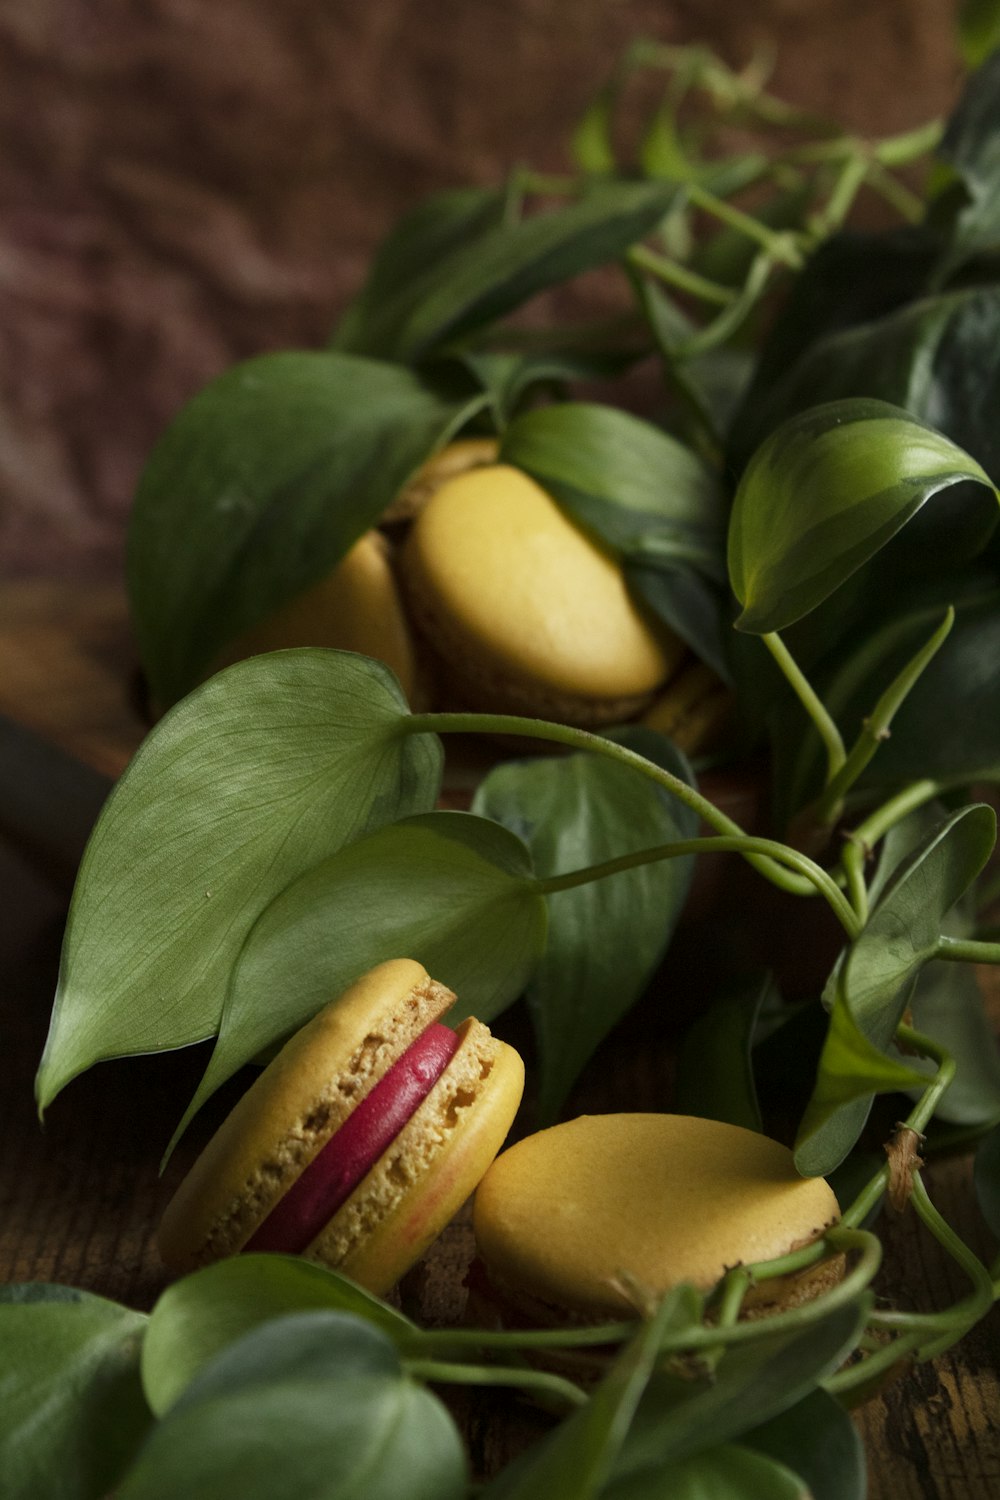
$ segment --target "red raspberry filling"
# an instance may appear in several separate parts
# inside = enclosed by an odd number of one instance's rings
[[[457,1033],[435,1022],[418,1037],[360,1103],[283,1196],[243,1248],[247,1251],[279,1251],[296,1254],[303,1253],[401,1131],[439,1078],[458,1046]]]

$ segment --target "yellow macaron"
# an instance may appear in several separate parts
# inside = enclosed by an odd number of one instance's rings
[[[418,686],[418,665],[413,639],[393,570],[389,544],[378,531],[366,531],[325,577],[274,611],[233,641],[225,653],[224,664],[268,651],[305,646],[329,647],[356,652],[383,661],[394,672],[407,699],[412,702]]]
[[[679,639],[653,623],[630,595],[619,563],[569,520],[548,493],[524,472],[503,463],[472,468],[439,487],[417,515],[401,551],[400,574],[411,616],[436,653],[453,704],[490,711],[520,713],[594,726],[634,718],[674,671],[687,650]]]
[[[535,1323],[599,1322],[636,1313],[635,1288],[655,1300],[682,1282],[707,1291],[735,1265],[775,1259],[816,1239],[840,1217],[836,1198],[825,1180],[800,1178],[786,1146],[738,1126],[688,1116],[637,1113],[584,1116],[525,1138],[498,1157],[477,1188],[474,1211],[476,1245],[494,1302],[504,1315]],[[750,1300],[758,1312],[811,1297],[843,1274],[842,1261],[825,1263],[800,1277],[760,1282]]]
[[[376,1294],[383,1294],[418,1260],[468,1198],[503,1143],[520,1103],[525,1072],[519,1055],[476,1020],[466,1020],[453,1032],[438,1021],[456,997],[411,959],[384,962],[361,977],[288,1042],[223,1122],[178,1188],[163,1217],[158,1239],[163,1262],[178,1274],[243,1250],[275,1250],[302,1254],[336,1268]]]

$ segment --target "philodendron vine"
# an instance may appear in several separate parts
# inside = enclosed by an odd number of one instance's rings
[[[798,1170],[835,1176],[845,1212],[819,1242],[773,1263],[733,1268],[709,1294],[681,1286],[659,1302],[635,1286],[638,1322],[585,1330],[423,1329],[333,1274],[293,1258],[245,1256],[181,1280],[144,1316],[66,1287],[9,1288],[0,1299],[0,1324],[19,1382],[0,1419],[0,1468],[14,1498],[41,1493],[72,1466],[83,1497],[205,1495],[235,1474],[250,1497],[288,1488],[415,1500],[467,1495],[470,1482],[456,1428],[432,1387],[465,1383],[527,1391],[553,1414],[550,1434],[481,1491],[491,1497],[646,1497],[669,1465],[672,1494],[859,1496],[864,1464],[844,1406],[961,1337],[1000,1293],[1000,1261],[984,1266],[930,1202],[918,1155],[940,1140],[980,1141],[976,1186],[987,1223],[1000,1234],[1000,1056],[969,973],[1000,958],[988,921],[996,816],[970,789],[1000,780],[996,653],[1000,646],[995,355],[1000,329],[996,57],[985,59],[949,123],[866,144],[771,97],[755,70],[736,75],[703,52],[642,45],[631,51],[580,126],[570,178],[516,172],[502,189],[446,194],[419,209],[389,236],[327,351],[264,356],[233,369],[186,406],[155,451],[141,483],[129,540],[129,577],[145,669],[162,716],[113,792],[86,849],[69,915],[60,982],[37,1082],[39,1110],[94,1062],[214,1040],[195,1098],[179,1102],[177,1135],[238,1067],[262,1058],[370,964],[407,953],[457,992],[461,1010],[488,1020],[524,996],[538,1043],[533,1098],[540,1119],[557,1117],[589,1057],[656,978],[684,907],[694,859],[735,852],[791,905],[825,906],[837,937],[822,992],[792,1005],[761,975],[716,1000],[686,1035],[679,1088],[685,1105],[760,1128],[791,1111]],[[225,642],[333,566],[426,458],[457,434],[486,433],[615,557],[635,594],[733,687],[740,749],[767,742],[775,774],[769,834],[747,831],[700,790],[693,767],[667,738],[634,724],[606,734],[498,714],[411,712],[388,669],[359,655],[305,648],[247,660],[198,683]],[[881,1247],[870,1226],[885,1197],[911,1209],[967,1275],[969,1292],[933,1314],[875,1302]],[[621,271],[631,312],[609,324],[528,331],[504,320],[536,291],[607,264]],[[537,744],[487,773],[468,813],[438,810],[445,746],[455,734]],[[568,399],[573,380],[611,377],[652,353],[674,416],[670,430],[608,404]],[[845,1279],[813,1300],[764,1319],[739,1317],[748,1288],[829,1255],[846,1257]],[[630,164],[614,144],[615,107],[637,68],[664,74],[667,93]],[[782,139],[767,150],[715,157],[685,114],[691,98]],[[860,190],[879,192],[905,223],[878,235],[838,232]],[[606,1351],[601,1380],[585,1387],[529,1355],[594,1344]],[[876,1164],[864,1136],[885,1095],[899,1123]],[[931,148],[939,157],[926,202],[897,172]],[[772,292],[786,296],[753,358],[747,343]]]

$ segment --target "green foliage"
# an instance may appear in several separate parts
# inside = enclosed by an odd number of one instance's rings
[[[54,1500],[101,1500],[113,1489],[140,1444],[150,1420],[139,1381],[139,1350],[146,1317],[86,1292],[55,1285],[29,1284],[0,1287],[0,1465],[4,1494],[11,1500],[36,1500],[43,1495]]]
[[[439,785],[440,747],[427,737],[406,739],[399,731],[407,710],[392,675],[381,664],[345,653],[305,649],[239,663],[195,691],[156,726],[116,786],[94,830],[78,875],[65,936],[62,969],[48,1040],[37,1078],[38,1101],[43,1110],[69,1080],[101,1058],[184,1046],[213,1035],[220,1022],[235,961],[258,915],[289,881],[368,830],[433,805]]]
[[[317,863],[290,884],[265,909],[249,933],[235,967],[212,1058],[181,1126],[232,1073],[306,1022],[359,975],[387,958],[406,956],[421,962],[436,979],[453,987],[461,1002],[447,1016],[452,1024],[468,1013],[487,1021],[520,995],[545,946],[546,912],[527,850],[518,838],[490,821],[455,812],[435,812],[384,826]]]
[[[174,1500],[178,1495],[207,1500],[234,1486],[250,1500],[267,1500],[291,1490],[323,1500],[460,1500],[465,1493],[465,1459],[456,1426],[438,1399],[403,1373],[395,1346],[374,1326],[341,1312],[318,1310],[275,1317],[238,1337],[199,1370],[160,1422],[151,1431],[117,1494],[124,1500]]]
[[[364,531],[373,525],[416,468],[482,405],[482,397],[448,397],[406,369],[335,353],[285,352],[261,356],[234,367],[192,399],[172,422],[151,455],[137,490],[128,536],[127,583],[139,646],[155,699],[164,707],[192,688],[233,638],[329,572]]]
[[[672,934],[688,891],[692,860],[686,858],[643,864],[605,878],[546,894],[549,940],[525,991],[539,1049],[538,1109],[545,1122],[553,1121],[579,1071],[614,1024],[623,1017],[646,988]],[[698,821],[690,811],[621,764],[589,753],[506,763],[489,773],[476,792],[475,810],[506,824],[528,844],[539,880],[587,867],[655,845],[694,837]],[[632,730],[623,741],[689,781],[692,774],[680,755],[652,733]]]
[[[963,808],[934,829],[892,872],[861,934],[839,959],[827,989],[833,1015],[814,1090],[799,1130],[795,1161],[804,1174],[827,1174],[843,1160],[859,1136],[875,1093],[921,1086],[920,1074],[885,1054],[911,996],[911,987],[922,967],[939,952],[943,919],[985,866],[996,839],[996,816],[991,808],[982,805]]]
[[[992,489],[989,478],[977,463],[938,433],[883,402],[847,399],[813,408],[784,422],[758,450],[742,478],[734,500],[729,536],[729,570],[733,591],[742,608],[736,628],[759,634],[781,630],[814,609],[876,554],[929,499],[957,482],[972,479]]]

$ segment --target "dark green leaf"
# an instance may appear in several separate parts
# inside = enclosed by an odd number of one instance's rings
[[[619,409],[590,403],[566,403],[527,412],[512,423],[503,439],[500,458],[530,473],[578,523],[625,563],[628,579],[638,581],[644,598],[667,625],[689,643],[701,658],[719,666],[723,600],[725,528],[722,491],[717,476],[689,449],[649,423]]]
[[[76,1075],[100,1059],[185,1046],[216,1033],[232,967],[255,918],[289,882],[350,840],[395,817],[433,807],[439,784],[441,750],[436,738],[401,733],[408,710],[388,669],[359,655],[304,649],[250,659],[218,675],[173,709],[152,731],[110,797],[85,852],[69,914],[58,993],[36,1087],[42,1109]]]
[[[928,965],[920,976],[911,1004],[914,1027],[937,1042],[956,1062],[955,1078],[935,1110],[935,1119],[966,1126],[981,1127],[1000,1120],[1000,1050],[995,1027],[987,1012],[973,966],[964,963],[941,962]],[[933,1062],[913,1058],[913,1067],[931,1077],[937,1070]]]
[[[503,224],[506,202],[505,192],[490,188],[462,188],[429,195],[401,219],[379,246],[361,294],[348,306],[331,341],[332,348],[366,350],[369,322],[378,318],[387,303],[402,304],[408,299],[419,302],[426,273],[442,259],[463,246],[477,241],[481,235]]]
[[[997,249],[1000,242],[1000,116],[996,103],[1000,86],[1000,52],[995,52],[969,77],[962,96],[949,121],[937,152],[953,174],[930,206],[932,222],[946,225],[950,243],[937,267],[937,280],[942,283],[973,255]]]
[[[875,903],[863,931],[838,962],[828,988],[832,1006],[830,1029],[821,1057],[816,1084],[798,1133],[795,1164],[808,1175],[826,1175],[845,1157],[861,1133],[874,1093],[921,1085],[919,1075],[885,1054],[906,1008],[916,976],[938,947],[944,917],[981,871],[995,843],[996,818],[989,806],[977,805],[964,808],[944,821],[899,865]]]
[[[790,414],[788,409],[773,410],[771,394],[814,342],[857,325],[883,317],[928,292],[932,269],[944,241],[927,227],[905,227],[886,233],[844,231],[826,238],[794,279],[787,298],[759,354],[756,371],[730,429],[727,454],[731,471],[740,474],[750,457],[778,421]]]
[[[930,665],[894,720],[892,738],[882,746],[866,774],[867,782],[878,785],[900,784],[926,776],[945,782],[958,783],[995,778],[1000,772],[1000,683],[990,666],[1000,652],[1000,593],[993,587],[957,604],[955,624],[946,645]],[[882,670],[892,671],[919,631],[925,629],[931,609],[918,609],[871,644],[884,653]],[[854,693],[847,713],[857,713],[859,697]]]
[[[767,978],[744,991],[719,997],[695,1020],[685,1033],[678,1056],[673,1108],[679,1113],[716,1119],[757,1131],[763,1130],[750,1053],[761,1006],[776,999],[774,981]]]
[[[877,318],[819,337],[773,381],[758,403],[756,424],[761,439],[783,420],[814,405],[847,397],[870,397],[901,407],[921,422],[928,423],[967,451],[991,476],[1000,477],[1000,432],[994,416],[1000,396],[1000,380],[992,354],[1000,337],[1000,290],[990,285],[924,298]],[[952,525],[949,536],[949,561],[957,565],[963,554]]]
[[[302,1025],[367,969],[386,959],[404,956],[422,962],[433,977],[452,988],[459,998],[448,1022],[472,1015],[487,1021],[520,995],[537,963],[545,942],[546,912],[527,850],[517,837],[488,820],[460,812],[435,812],[384,827],[315,865],[283,890],[259,918],[236,965],[215,1051],[184,1121],[238,1068]]]
[[[864,1448],[857,1428],[845,1408],[824,1390],[818,1388],[794,1406],[744,1436],[745,1445],[782,1463],[804,1480],[810,1500],[863,1500],[867,1492]]]
[[[713,1378],[655,1374],[650,1380],[621,1453],[607,1497],[629,1495],[628,1482],[748,1433],[797,1404],[836,1368],[855,1344],[866,1319],[871,1300],[866,1293],[857,1300],[798,1327],[769,1330],[755,1341],[730,1348],[718,1365]]]
[[[199,1372],[149,1437],[118,1493],[120,1500],[213,1500],[223,1494],[239,1494],[243,1500],[272,1500],[279,1495],[307,1496],[314,1500],[459,1500],[465,1493],[465,1462],[458,1433],[440,1401],[404,1376],[393,1344],[368,1323],[336,1311],[289,1314],[266,1322],[229,1345]]]
[[[659,861],[547,896],[549,931],[547,946],[526,993],[539,1048],[540,1067],[539,1108],[546,1121],[554,1118],[580,1070],[605,1035],[638,999],[666,948],[686,896],[691,872],[690,858]],[[503,764],[491,772],[476,791],[475,810],[506,825],[528,843],[539,878],[563,874],[662,843],[693,837],[697,831],[697,816],[633,770],[602,756],[585,753],[564,757],[545,757]],[[691,770],[668,742],[648,731],[629,731],[624,741],[690,782]]]
[[[975,1189],[980,1209],[995,1236],[1000,1240],[1000,1124],[983,1139],[976,1153],[974,1172]]]
[[[546,288],[618,258],[654,227],[673,201],[675,190],[670,184],[597,181],[577,200],[556,209],[490,227],[425,264],[423,274],[403,282],[397,294],[389,293],[372,306],[362,324],[356,318],[337,342],[341,349],[409,362],[423,359],[444,345],[491,323]]]
[[[756,634],[780,630],[814,609],[880,550],[931,497],[954,483],[971,479],[993,488],[979,464],[937,432],[885,403],[860,398],[823,404],[789,419],[769,437],[746,468],[735,498],[729,533],[729,569],[732,588],[743,608],[736,627]]]
[[[112,1490],[135,1452],[150,1421],[139,1382],[139,1350],[146,1323],[145,1316],[94,1295],[66,1287],[30,1284],[0,1287],[0,1471],[4,1500],[100,1500]]]
[[[264,355],[230,369],[185,406],[154,449],[140,480],[128,534],[127,582],[141,656],[156,699],[165,706],[192,688],[231,639],[328,573],[358,537],[376,521],[418,466],[483,404],[480,396],[447,398],[406,369],[334,353],[288,352]]]
[[[663,1500],[666,1494],[670,1500],[813,1500],[805,1482],[784,1465],[763,1454],[737,1444],[725,1444],[672,1464],[669,1470],[669,1491],[665,1490],[663,1472],[651,1470],[635,1475],[605,1491],[605,1500]]]
[[[985,61],[992,51],[1000,45],[1000,4],[995,0],[962,0],[958,25],[962,54],[967,66],[976,67]]]
[[[393,1308],[332,1271],[301,1258],[276,1254],[243,1254],[204,1268],[171,1285],[159,1298],[151,1315],[142,1348],[141,1368],[143,1388],[152,1411],[161,1417],[205,1365],[236,1339],[270,1319],[292,1313],[319,1310],[345,1312],[367,1320],[396,1342],[415,1332],[414,1326]]]

